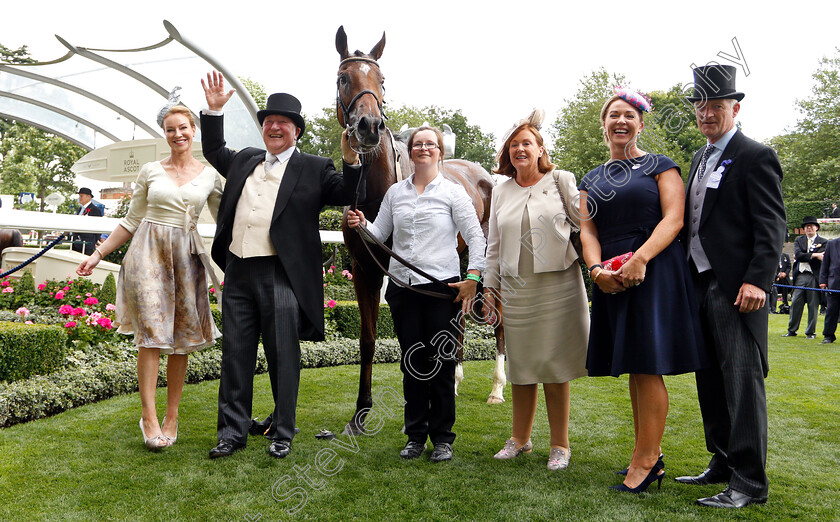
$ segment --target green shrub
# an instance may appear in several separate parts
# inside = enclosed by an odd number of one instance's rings
[[[343,337],[357,339],[360,337],[360,314],[357,302],[342,301],[337,303],[335,307],[328,311],[329,316],[335,321],[337,329]],[[377,338],[391,338],[395,337],[394,328],[390,310],[387,304],[381,303],[377,324]]]
[[[114,304],[116,303],[116,282],[113,273],[109,273],[104,281],[100,290],[98,298],[100,302]]]
[[[51,325],[8,323],[1,323],[0,328],[0,381],[15,381],[28,378],[33,375],[47,374],[61,366],[66,350],[66,336],[62,327]]]
[[[813,216],[817,218],[822,218],[824,210],[831,208],[831,201],[794,201],[785,203],[788,230],[792,233],[796,228],[800,228],[804,217],[809,216]]]

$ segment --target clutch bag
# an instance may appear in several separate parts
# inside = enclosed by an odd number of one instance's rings
[[[603,269],[611,271],[616,271],[620,269],[626,262],[630,260],[633,255],[633,251],[623,254],[619,255],[602,262]]]

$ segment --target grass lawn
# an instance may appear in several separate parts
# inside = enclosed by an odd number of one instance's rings
[[[625,378],[582,378],[572,383],[571,467],[563,472],[547,472],[548,430],[544,404],[540,404],[533,434],[534,452],[503,463],[492,458],[510,433],[510,402],[492,407],[484,403],[490,388],[491,361],[468,362],[458,402],[454,461],[434,465],[424,458],[403,462],[397,454],[404,442],[401,405],[395,397],[385,397],[376,411],[383,426],[378,433],[328,442],[313,437],[323,427],[339,433],[352,413],[357,388],[358,366],[303,370],[298,411],[299,434],[290,457],[278,461],[266,455],[267,440],[251,436],[248,447],[228,458],[211,461],[206,454],[215,443],[217,381],[185,386],[177,445],[158,454],[145,451],[137,424],[140,412],[138,395],[123,396],[0,431],[0,520],[261,520],[296,519],[445,520],[639,520],[768,519],[837,520],[840,516],[840,416],[840,344],[824,345],[803,336],[782,339],[788,316],[771,316],[770,337],[771,373],[767,380],[770,430],[768,465],[770,496],[768,503],[730,513],[694,506],[695,498],[717,494],[723,486],[691,487],[673,483],[673,476],[702,472],[708,461],[692,375],[666,378],[672,402],[663,445],[667,475],[661,490],[635,496],[607,490],[621,479],[612,472],[626,466],[632,447],[632,420]],[[374,390],[401,389],[399,366],[391,363],[374,368]],[[259,376],[255,387],[254,414],[262,417],[272,408],[266,376]],[[166,393],[159,389],[158,397],[160,414]]]

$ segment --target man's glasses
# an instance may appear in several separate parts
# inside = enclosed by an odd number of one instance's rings
[[[418,151],[423,149],[432,150],[438,148],[438,144],[430,142],[428,143],[415,143],[411,146],[413,150],[418,150]]]

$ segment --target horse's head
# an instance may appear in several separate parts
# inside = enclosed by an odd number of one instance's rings
[[[347,129],[351,145],[358,148],[363,154],[378,148],[382,135],[386,132],[385,117],[382,110],[384,91],[384,78],[377,62],[381,56],[385,45],[385,33],[368,55],[357,50],[351,55],[348,50],[346,34],[342,26],[338,30],[336,37],[336,48],[341,58],[337,81],[337,114],[340,124]]]

